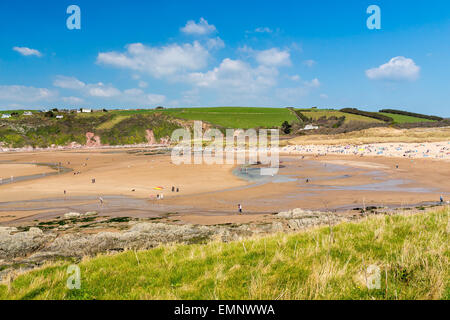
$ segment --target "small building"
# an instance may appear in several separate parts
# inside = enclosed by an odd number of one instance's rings
[[[0,118],[4,119],[11,118],[11,115],[9,114],[2,114],[2,117]]]
[[[25,116],[32,116],[33,115],[31,111],[26,111],[22,114]]]
[[[314,130],[319,129],[319,126],[316,126],[311,124],[307,124],[302,130]]]
[[[92,113],[92,109],[86,109],[84,108],[80,110],[82,111],[80,112],[85,113]]]
[[[62,119],[65,117],[62,115],[58,115],[57,114],[56,119]]]

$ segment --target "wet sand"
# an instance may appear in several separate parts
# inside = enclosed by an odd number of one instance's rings
[[[22,176],[28,176],[33,175],[44,174],[54,172],[51,168],[44,166],[40,166],[36,164],[12,163],[0,163],[0,179],[4,180],[9,179],[11,176],[15,177]]]
[[[26,153],[0,154],[0,172],[5,172],[12,163],[18,163],[14,170],[17,176],[33,174],[34,168],[19,163],[60,163],[74,171],[0,186],[0,224],[18,223],[35,219],[42,220],[58,217],[68,212],[80,212],[95,211],[104,216],[156,217],[165,216],[182,222],[204,224],[239,223],[265,219],[273,213],[296,208],[327,210],[344,210],[366,206],[410,206],[438,201],[442,193],[447,200],[450,196],[450,162],[430,159],[408,159],[381,157],[363,157],[351,155],[306,156],[296,155],[282,155],[280,173],[272,177],[259,177],[256,167],[251,169],[249,174],[231,165],[172,165],[169,155],[146,155],[142,153],[132,153],[128,150],[87,150],[83,151],[61,151]],[[243,205],[244,216],[236,215],[238,203]],[[155,200],[156,194],[164,193],[164,200]],[[171,192],[172,185],[181,189],[179,193]],[[98,197],[103,197],[103,204],[99,202]],[[161,186],[164,190],[154,190]]]

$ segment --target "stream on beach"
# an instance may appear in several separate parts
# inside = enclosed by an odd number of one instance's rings
[[[221,193],[238,192],[271,184],[277,185],[284,184],[292,185],[290,192],[285,195],[264,199],[268,209],[261,212],[247,212],[247,214],[256,214],[272,212],[274,207],[281,201],[294,198],[299,199],[307,197],[314,193],[321,193],[326,194],[330,191],[361,191],[369,193],[380,192],[433,193],[437,191],[433,188],[419,187],[411,187],[413,181],[390,178],[387,172],[377,168],[365,169],[347,165],[329,163],[313,160],[300,160],[297,158],[287,157],[282,159],[279,172],[269,176],[261,174],[261,168],[257,166],[238,166],[232,171],[233,175],[248,182],[247,185],[199,194],[195,196],[213,197],[220,198]],[[63,215],[69,212],[85,212],[96,211],[100,216],[156,218],[172,213],[193,213],[201,215],[226,214],[235,214],[234,210],[217,210],[213,208],[205,209],[195,204],[183,205],[168,204],[164,201],[159,201],[113,195],[102,195],[104,201],[100,202],[98,196],[83,196],[10,202],[0,202],[0,217],[3,213],[17,211],[31,213],[24,216],[2,224],[17,223],[23,221],[52,219]],[[66,174],[74,170],[54,163],[41,163],[1,161],[0,164],[29,164],[51,168],[52,172],[22,176],[2,180],[3,185],[36,179],[40,179],[50,176]],[[357,174],[367,177],[368,183],[352,183],[351,181]],[[345,210],[351,209],[356,206],[350,203],[346,205],[340,205],[328,209]],[[342,182],[339,184],[333,184],[338,180]],[[390,207],[396,207],[391,203]],[[413,204],[420,205],[425,203]],[[349,183],[345,183],[348,179]]]

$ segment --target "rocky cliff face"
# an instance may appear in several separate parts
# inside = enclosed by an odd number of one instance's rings
[[[95,135],[95,134],[91,132],[87,132],[86,135],[86,146],[89,147],[98,147],[102,146],[100,137]]]

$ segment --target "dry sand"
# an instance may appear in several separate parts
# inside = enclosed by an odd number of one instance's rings
[[[3,161],[18,163],[14,168],[16,176],[29,175],[36,167],[18,164],[35,161],[41,163],[61,163],[73,172],[0,186],[0,223],[10,222],[19,219],[37,219],[64,214],[71,211],[98,210],[101,215],[142,217],[151,217],[171,213],[171,219],[183,222],[205,224],[235,223],[266,219],[268,214],[296,208],[319,209],[345,209],[373,205],[412,205],[424,202],[436,202],[441,194],[450,197],[450,162],[441,160],[398,158],[351,155],[330,155],[325,156],[289,154],[282,156],[282,167],[277,177],[256,181],[248,181],[232,174],[233,165],[172,165],[169,155],[148,155],[115,149],[110,150],[60,151],[25,153],[0,153],[0,172],[8,171],[12,165]],[[236,215],[238,203],[243,205],[245,216]],[[155,201],[155,195],[164,193],[164,200]],[[181,188],[179,193],[171,193],[171,186]],[[105,197],[105,204],[101,207],[97,197]],[[162,191],[154,190],[155,187],[164,187]],[[97,183],[90,182],[94,177]]]

